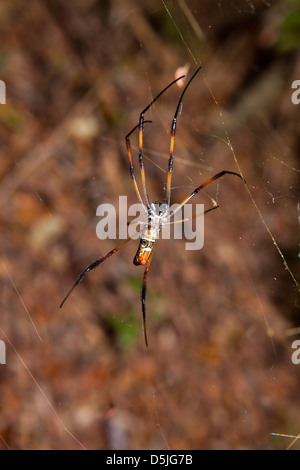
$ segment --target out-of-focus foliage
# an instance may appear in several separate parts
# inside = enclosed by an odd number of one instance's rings
[[[279,48],[283,51],[290,51],[299,49],[300,39],[300,5],[299,0],[286,0],[285,10],[286,10],[283,16],[281,25],[280,30],[280,34],[278,40],[278,44]]]

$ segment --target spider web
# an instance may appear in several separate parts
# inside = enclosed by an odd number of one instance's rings
[[[256,109],[250,103],[250,99],[246,97],[243,104],[250,107],[256,117],[270,133],[272,141],[262,138],[260,132],[254,133],[251,122],[249,128],[240,123],[241,112],[236,105],[233,110],[234,117],[225,116],[216,96],[203,72],[205,84],[216,106],[220,121],[219,130],[223,129],[223,139],[218,135],[213,136],[222,140],[224,144],[228,146],[233,160],[239,173],[248,181],[248,176],[243,169],[245,156],[240,159],[239,150],[235,150],[236,132],[252,134],[257,141],[261,141],[264,147],[261,155],[264,174],[260,182],[261,186],[271,198],[273,204],[284,202],[285,211],[291,201],[290,210],[297,219],[297,204],[298,188],[290,186],[284,190],[281,186],[274,188],[273,182],[266,175],[275,171],[274,166],[279,163],[282,167],[286,166],[290,174],[287,180],[297,181],[299,169],[294,166],[295,160],[291,159],[291,149],[283,140],[280,135],[280,131],[275,130],[263,114],[261,109]],[[197,53],[197,39],[202,40],[204,35],[192,12],[192,7],[187,6],[187,2],[178,2],[178,10],[174,9],[171,3],[163,0],[164,6],[193,62],[199,66],[199,53]],[[256,219],[260,220],[262,227],[272,244],[276,248],[277,254],[282,263],[283,269],[289,274],[291,287],[295,288],[295,293],[294,305],[298,305],[296,299],[299,292],[299,284],[286,256],[276,238],[280,236],[280,231],[273,232],[269,223],[269,211],[266,206],[271,202],[265,199],[263,209],[256,200],[256,194],[259,186],[253,185],[246,185],[244,189],[248,194],[250,203],[254,207],[256,214]],[[252,278],[252,289],[257,298],[258,308],[265,324],[265,330],[270,339],[274,355],[274,363],[270,370],[275,367],[278,360],[278,348],[273,338],[274,331],[272,325],[272,321],[269,317],[268,310],[264,308],[263,303],[264,294]],[[223,14],[228,14],[232,9],[244,14],[256,14],[255,2],[246,2],[239,2],[240,6],[229,2],[218,2],[218,6]],[[271,432],[271,435],[291,438],[288,449],[295,445],[299,435],[283,434]],[[180,10],[184,13],[189,25],[185,27],[179,26],[181,22]],[[277,70],[272,70],[267,78],[269,87],[272,87],[272,80],[277,81],[271,73],[275,74]],[[285,332],[286,336],[298,334],[298,328],[292,328]],[[240,238],[245,237],[248,242],[254,246],[251,235],[243,233]],[[250,97],[255,99],[256,90],[249,90]],[[263,2],[256,2],[257,6],[261,8]],[[249,9],[241,7],[243,3],[248,5]],[[267,7],[273,6],[268,2],[264,2]],[[284,178],[288,175],[281,170]],[[277,282],[278,277],[273,277],[273,281]],[[282,206],[274,210],[282,211]],[[233,122],[236,118],[235,127]],[[260,256],[257,251],[256,256]],[[290,175],[294,173],[295,177]]]
[[[296,52],[290,68],[283,54],[277,62],[268,52],[278,34],[277,27],[292,3],[257,1],[176,2],[165,1],[149,3],[113,1],[109,11],[100,8],[98,16],[106,19],[117,39],[112,46],[105,34],[102,40],[109,50],[104,51],[100,40],[89,50],[90,37],[80,29],[78,15],[71,16],[74,32],[63,21],[68,10],[60,1],[46,7],[35,4],[19,18],[20,34],[28,33],[29,57],[18,48],[4,79],[12,93],[10,115],[2,115],[3,156],[2,179],[0,188],[3,229],[1,273],[3,280],[1,326],[0,332],[7,349],[7,365],[1,365],[2,421],[0,431],[3,448],[108,448],[112,449],[251,448],[298,448],[298,366],[291,362],[291,344],[299,332],[296,267],[299,194],[296,128],[297,107],[291,103],[291,83],[300,76]],[[198,253],[186,253],[182,241],[164,241],[157,250],[149,278],[147,305],[150,349],[145,351],[141,329],[139,296],[141,273],[128,266],[137,247],[128,247],[76,292],[67,307],[59,313],[58,306],[77,274],[96,257],[112,249],[112,242],[95,239],[95,209],[100,202],[117,201],[118,194],[128,194],[131,202],[136,202],[128,173],[123,136],[133,126],[143,105],[172,80],[177,67],[186,64],[191,72],[202,63],[201,75],[188,91],[180,114],[176,139],[172,198],[178,202],[208,177],[224,169],[240,172],[248,185],[226,178],[206,190],[201,201],[207,209],[216,200],[221,207],[205,218],[205,245]],[[152,122],[145,131],[145,162],[150,195],[156,201],[164,192],[168,153],[169,125],[180,91],[175,88],[150,111]],[[42,53],[32,45],[30,15],[42,22],[57,45],[58,56],[41,35]],[[51,63],[51,81],[41,80],[37,66]],[[108,64],[101,76],[94,73],[97,53]],[[5,13],[7,22],[21,8],[17,0]],[[90,32],[98,36],[103,29],[89,16]],[[98,6],[92,1],[80,12],[83,17]],[[124,62],[112,64],[108,56],[116,51]],[[61,64],[69,56],[71,79]],[[18,134],[18,119],[26,122],[25,133]],[[72,82],[71,90],[61,85],[59,76]],[[8,51],[11,37],[1,24]],[[257,41],[255,58],[249,45]],[[79,83],[83,74],[88,75],[87,83]]]

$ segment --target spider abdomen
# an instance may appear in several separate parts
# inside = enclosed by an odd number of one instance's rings
[[[133,264],[138,266],[139,265],[145,265],[147,262],[151,253],[153,250],[155,242],[157,235],[157,231],[152,229],[146,229],[143,233],[140,240],[139,246],[133,261]]]

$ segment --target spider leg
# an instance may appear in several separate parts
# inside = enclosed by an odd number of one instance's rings
[[[143,201],[139,191],[138,187],[134,173],[134,170],[132,156],[131,148],[130,139],[131,134],[137,129],[139,128],[139,124],[133,128],[131,132],[127,135],[125,139],[126,141],[127,152],[129,160],[130,168],[130,174],[135,190],[135,191],[140,202],[143,206],[144,207]],[[153,121],[144,121],[144,125],[146,123],[150,123]],[[147,213],[147,211],[145,208],[145,212]]]
[[[142,183],[144,194],[146,204],[148,211],[150,208],[150,204],[147,190],[146,185],[145,171],[143,159],[143,140],[144,120],[144,115],[142,114],[140,115],[139,124],[139,138],[138,136],[139,144],[139,159],[141,175]]]
[[[199,192],[199,191],[212,182],[220,178],[226,174],[229,174],[237,176],[246,184],[246,183],[243,177],[239,174],[235,172],[225,170],[218,173],[209,179],[198,187],[187,197],[180,203],[174,211],[170,213],[169,218],[171,217],[184,205]]]
[[[198,67],[188,82],[183,90],[178,102],[174,117],[172,122],[171,129],[170,155],[168,165],[167,185],[166,190],[166,201],[168,205],[170,205],[171,189],[171,181],[173,169],[174,146],[175,142],[175,137],[178,113],[185,93],[190,84],[201,68],[202,67]]]
[[[154,246],[153,249],[151,253],[147,262],[143,277],[143,281],[141,295],[142,307],[143,323],[144,337],[146,346],[148,347],[147,333],[146,328],[146,302],[147,280],[147,276],[150,266],[154,251]]]
[[[133,174],[133,169],[131,153],[130,148],[129,138],[134,131],[138,128],[139,130],[139,135],[138,139],[139,143],[139,160],[141,175],[143,190],[146,204],[148,211],[150,208],[150,204],[147,190],[143,157],[143,135],[144,125],[147,121],[144,120],[144,116],[147,111],[162,94],[174,84],[185,76],[181,76],[173,81],[162,90],[150,103],[140,114],[139,119],[138,125],[136,126],[127,134],[126,139],[127,150],[129,158],[130,164],[130,173],[138,196],[141,202],[141,198],[137,189],[135,178]]]
[[[185,218],[183,219],[170,222],[168,223],[170,224],[183,223],[187,221],[192,220],[200,216],[203,216],[208,213],[220,207],[217,204],[212,207],[208,209],[201,213],[199,213],[188,218]],[[174,214],[173,212],[172,216]]]
[[[80,274],[75,283],[69,291],[65,297],[60,305],[60,309],[62,307],[68,298],[75,288],[83,279],[87,273],[94,269],[98,266],[115,253],[130,240],[132,239],[129,237],[119,245],[112,250],[104,256],[99,258],[91,264]]]

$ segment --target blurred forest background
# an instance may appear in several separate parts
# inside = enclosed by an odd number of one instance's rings
[[[0,104],[0,154],[1,283],[0,338],[6,344],[6,365],[0,365],[0,449],[271,449],[300,448],[293,438],[300,432],[299,365],[292,364],[292,342],[299,337],[299,287],[295,278],[299,249],[299,115],[300,107],[291,102],[293,80],[300,80],[300,17],[298,0],[171,0],[120,0],[30,1],[0,2],[0,79],[6,83],[6,104]],[[138,202],[131,182],[124,137],[137,123],[139,113],[162,88],[172,81],[178,68],[187,65],[189,77],[200,63],[203,68],[185,95],[176,136],[172,202],[179,202],[205,180],[221,170],[241,171],[247,182],[247,187],[237,178],[227,176],[207,187],[194,203],[204,203],[207,210],[215,199],[221,207],[205,216],[205,240],[203,250],[186,251],[184,240],[160,240],[148,276],[147,310],[149,349],[144,345],[140,297],[143,269],[131,264],[138,245],[133,240],[98,269],[88,274],[60,311],[59,304],[79,274],[90,263],[113,248],[119,241],[96,238],[96,209],[100,203],[113,203],[118,209],[118,195],[128,195],[128,204]],[[161,200],[164,194],[171,122],[181,90],[175,84],[145,117],[152,120],[145,131],[145,164],[150,200]],[[134,165],[138,171],[137,141],[133,138]]]

